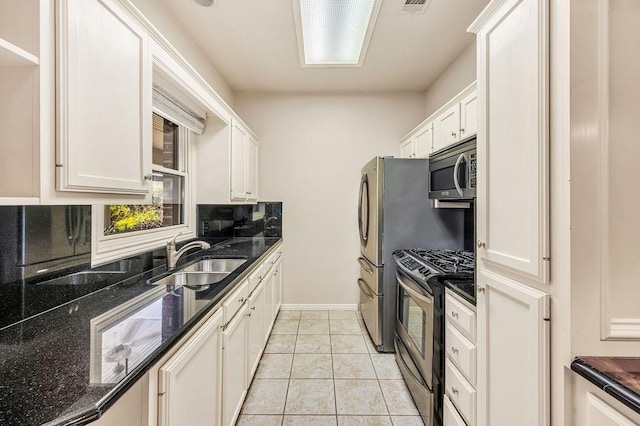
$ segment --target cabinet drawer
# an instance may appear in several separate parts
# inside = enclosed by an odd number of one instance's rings
[[[448,322],[452,324],[466,337],[470,339],[472,343],[475,343],[475,312],[456,299],[456,298],[448,293],[447,292],[445,305],[446,309],[446,318]]]
[[[476,385],[476,346],[461,334],[451,323],[447,323],[445,333],[445,343],[447,356],[458,368],[465,377],[472,385]]]
[[[467,426],[462,418],[447,395],[444,395],[444,403],[443,426]]]
[[[246,301],[249,295],[249,289],[248,280],[245,280],[239,284],[237,288],[227,299],[223,304],[223,312],[224,316],[223,320],[224,324],[228,324],[228,323],[234,316]]]
[[[264,264],[260,264],[248,277],[249,289],[248,291],[250,295],[258,286],[261,281],[263,276],[266,271],[265,270]]]
[[[475,426],[476,410],[476,391],[457,369],[449,359],[447,358],[445,374],[446,394],[458,409],[463,418],[469,426]]]

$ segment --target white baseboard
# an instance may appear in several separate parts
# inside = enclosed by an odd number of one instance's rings
[[[282,304],[280,309],[283,310],[335,310],[358,311],[358,304]]]

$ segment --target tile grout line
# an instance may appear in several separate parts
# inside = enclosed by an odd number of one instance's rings
[[[300,323],[301,317],[301,310],[298,317],[298,327],[296,331],[294,344],[293,347],[293,352],[292,359],[289,376],[287,386],[287,390],[285,393],[285,402],[282,409],[282,415],[281,426],[285,425],[284,424],[285,415],[288,396],[289,389],[291,384],[291,377],[293,368],[293,364],[295,359],[295,350],[297,343],[299,332]]]
[[[330,313],[328,311],[329,335],[329,347],[331,359],[331,365],[332,379],[334,394],[334,401],[335,415],[336,425],[338,425],[338,420],[337,399],[337,395],[335,377],[334,360],[333,356],[334,354],[332,342],[331,323],[330,317]]]

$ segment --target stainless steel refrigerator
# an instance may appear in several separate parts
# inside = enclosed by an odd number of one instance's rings
[[[357,281],[360,291],[359,307],[370,336],[379,352],[393,352],[393,341],[396,311],[396,297],[397,290],[395,265],[392,255],[395,250],[407,248],[441,248],[464,249],[465,215],[463,209],[436,209],[428,196],[428,159],[399,159],[388,157],[376,157],[364,166],[360,183],[358,217],[360,240],[360,276]]]

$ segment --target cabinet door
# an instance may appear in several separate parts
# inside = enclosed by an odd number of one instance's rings
[[[263,335],[264,341],[268,340],[268,339],[274,319],[273,312],[273,282],[274,272],[273,267],[266,275],[263,280],[264,286],[264,324]]]
[[[235,122],[232,123],[231,148],[231,200],[246,200],[247,196],[246,181],[247,135],[246,130],[241,127]]]
[[[253,201],[258,201],[258,142],[252,136],[248,136],[247,140],[246,177],[246,185],[247,199]]]
[[[415,157],[420,158],[427,158],[433,150],[433,123],[429,123],[424,127],[416,134],[415,139]]]
[[[475,91],[463,98],[463,99],[460,103],[460,139],[465,139],[477,133],[478,129],[478,112],[477,91]]]
[[[589,392],[586,394],[587,414],[586,412],[587,426],[637,426],[637,423],[635,423],[611,406],[593,394]]]
[[[400,158],[413,158],[414,156],[414,148],[413,137],[410,137],[400,143]]]
[[[222,412],[223,416],[222,423],[225,426],[233,426],[238,416],[247,392],[247,328],[246,324],[247,304],[245,303],[242,308],[224,330],[223,335],[223,390],[222,395],[223,407]]]
[[[222,310],[219,310],[159,369],[159,402],[158,425],[215,425],[220,424],[221,379],[222,351]]]
[[[478,62],[479,130],[477,142],[478,159],[477,188],[477,218],[478,256],[482,267],[496,267],[505,268],[535,281],[545,283],[548,279],[548,87],[547,70],[548,0],[520,0],[511,2],[513,7],[498,10],[501,15],[493,17],[478,33]]]
[[[456,103],[437,117],[434,123],[434,135],[433,150],[436,151],[460,140],[459,130],[460,126],[460,107],[459,103]]]
[[[548,425],[550,420],[549,406],[550,402],[549,379],[550,375],[549,360],[549,296],[545,293],[485,270],[480,270],[478,276],[478,299],[477,303],[478,323],[478,364],[477,368],[478,382],[478,426],[505,425],[538,426]]]
[[[57,189],[65,191],[96,192],[126,194],[147,194],[150,187],[144,176],[151,172],[152,95],[151,63],[146,32],[113,0],[66,0],[57,2],[57,74]]]
[[[274,311],[273,318],[276,318],[281,306],[282,302],[282,257],[280,257],[275,265],[273,290],[274,296]]]
[[[250,297],[248,304],[249,308],[247,324],[248,328],[248,354],[247,358],[248,368],[248,373],[247,388],[248,388],[254,375],[260,360],[264,346],[264,332],[265,312],[264,307],[265,303],[264,292],[264,284],[260,284],[254,291]]]

